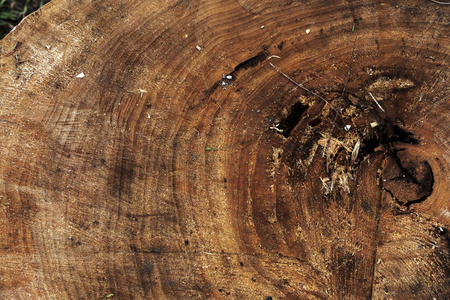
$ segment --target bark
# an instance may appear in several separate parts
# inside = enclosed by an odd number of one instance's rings
[[[55,0],[25,20],[0,43],[0,224],[0,299],[252,299],[416,299],[445,299],[450,297],[450,227],[449,62],[449,7],[429,1],[277,1],[253,0],[221,1]]]

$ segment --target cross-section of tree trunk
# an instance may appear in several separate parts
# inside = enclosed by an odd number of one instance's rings
[[[450,189],[449,20],[450,6],[426,0],[370,1],[281,1],[249,0],[221,1],[55,0],[25,20],[0,43],[0,299],[448,299],[450,295]]]

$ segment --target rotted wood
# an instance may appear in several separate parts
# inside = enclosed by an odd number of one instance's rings
[[[0,177],[0,299],[445,299],[450,297],[449,119],[449,6],[423,0],[400,1],[183,1],[147,1],[127,0],[85,1],[55,0],[25,20],[0,43]]]

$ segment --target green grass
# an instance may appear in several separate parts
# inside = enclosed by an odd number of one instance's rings
[[[39,8],[46,3],[50,2],[50,0],[0,0],[0,40],[7,34],[27,15],[33,12]]]
[[[6,0],[1,0],[0,3],[0,26],[3,27],[8,27],[11,29],[16,25],[13,25],[23,17],[23,13],[12,9],[8,9],[7,5],[5,5]]]

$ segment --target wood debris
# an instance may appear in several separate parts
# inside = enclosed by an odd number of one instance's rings
[[[385,111],[378,101],[377,100],[372,94],[370,91],[369,94],[374,101],[376,103],[380,110],[382,110],[384,113]]]
[[[351,155],[351,165],[353,165],[354,164],[359,153],[360,147],[360,140],[359,138],[355,145]]]

